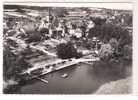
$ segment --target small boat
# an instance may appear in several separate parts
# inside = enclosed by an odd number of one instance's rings
[[[66,73],[60,76],[63,78],[69,77],[68,76],[68,74]]]

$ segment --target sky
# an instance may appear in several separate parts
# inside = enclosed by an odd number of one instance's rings
[[[20,3],[15,3],[9,2],[11,3],[5,3],[3,4],[15,5],[13,4],[19,5],[23,5],[34,6],[38,6],[45,7],[49,6],[64,7],[92,7],[105,8],[114,9],[129,10],[133,10],[133,6],[132,3],[31,3],[33,2],[27,3],[29,2],[25,3],[26,2]]]

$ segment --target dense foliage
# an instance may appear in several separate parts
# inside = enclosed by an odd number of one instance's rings
[[[100,51],[99,49],[99,57],[103,60],[109,60],[112,55],[113,51],[111,45],[109,44],[103,44],[101,47]]]
[[[105,23],[106,22],[106,18],[94,17],[90,17],[91,20],[97,25],[101,25]]]
[[[19,73],[23,70],[29,68],[27,67],[31,67],[32,66],[28,63],[26,58],[25,57],[25,53],[23,53],[27,51],[26,50],[18,54],[15,54],[11,48],[11,46],[9,43],[8,45],[4,45],[3,60],[4,58],[3,69],[3,75],[5,80],[9,79],[13,79],[16,80],[16,79],[18,80]]]
[[[73,57],[78,58],[82,56],[82,54],[77,52],[77,50],[74,46],[73,43],[69,42],[67,43],[62,43],[57,46],[57,53],[58,57],[64,59],[73,58],[75,58]]]
[[[99,75],[101,74],[99,73],[102,69],[103,73],[100,75],[104,76],[104,74],[107,75],[113,75],[117,76],[118,75],[122,77],[131,72],[127,72],[128,69],[131,65],[132,67],[132,36],[129,31],[120,26],[118,26],[111,24],[107,24],[105,23],[101,25],[96,25],[94,28],[90,29],[88,36],[90,39],[94,37],[98,37],[103,43],[101,46],[100,53],[99,51],[99,56],[101,59],[101,61],[96,63],[95,62],[94,68],[95,66],[94,71]]]
[[[109,42],[111,38],[117,39],[116,40],[119,44],[118,43],[119,48],[122,48],[126,45],[131,45],[132,43],[132,38],[129,34],[129,32],[125,29],[124,29],[120,26],[116,26],[112,24],[106,24],[106,23],[102,25],[96,25],[94,28],[90,29],[88,36],[90,38],[95,37],[93,36],[99,37],[101,41],[108,42]]]

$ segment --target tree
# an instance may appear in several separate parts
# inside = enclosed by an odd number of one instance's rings
[[[36,42],[40,42],[42,39],[42,37],[40,33],[35,31],[30,33],[29,33],[27,38],[26,41],[27,43]]]
[[[4,64],[3,62],[3,75],[5,80],[7,80],[13,78],[15,79],[18,78],[18,74],[23,70],[26,69],[31,66],[27,61],[26,62],[25,56],[23,52],[26,52],[27,49],[19,53],[15,54],[11,48],[10,49],[11,45],[12,44],[7,43],[7,45],[5,42],[4,46],[3,57],[4,62],[3,60]]]
[[[110,44],[103,44],[102,43],[101,48],[99,52],[99,55],[101,59],[105,60],[109,60],[110,56],[111,58],[112,52],[113,54],[112,48]]]
[[[123,54],[124,59],[128,60],[129,61],[133,60],[132,59],[132,47],[128,45],[125,45],[123,49],[124,54],[123,52],[124,56]]]
[[[90,17],[90,18],[95,24],[96,25],[101,25],[105,23],[106,21],[106,19],[104,18],[96,17],[96,18],[94,17]]]
[[[115,53],[116,52],[118,51],[118,44],[119,44],[117,40],[115,38],[111,38],[109,41],[109,42],[111,46]]]
[[[118,42],[118,47],[122,49],[124,45],[128,44],[131,45],[132,43],[132,38],[129,34],[129,30],[128,32],[125,28],[124,30],[121,26],[116,26],[112,24],[105,24],[101,25],[100,26],[98,25],[91,29],[89,31],[88,37],[91,38],[96,37],[94,36],[99,37],[100,40],[102,41],[106,40],[105,41],[109,42],[110,39],[113,38],[117,40]]]
[[[67,43],[62,43],[57,46],[57,54],[59,58],[66,59],[73,58],[75,58],[73,57],[78,58],[82,56],[82,54],[77,52],[77,50],[74,46],[73,43],[69,42]]]

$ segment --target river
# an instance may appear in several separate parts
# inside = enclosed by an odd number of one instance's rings
[[[94,93],[99,87],[105,83],[106,83],[112,80],[116,80],[122,77],[119,77],[115,75],[104,75],[104,70],[101,70],[100,75],[98,75],[95,73],[93,65],[89,65],[80,63],[81,64],[74,65],[64,69],[54,72],[44,76],[42,77],[48,81],[48,83],[45,83],[41,81],[36,79],[29,83],[21,87],[19,91],[17,92],[20,94],[87,94]],[[62,78],[61,75],[65,74],[63,73],[67,73],[68,75],[68,77],[66,78]]]

